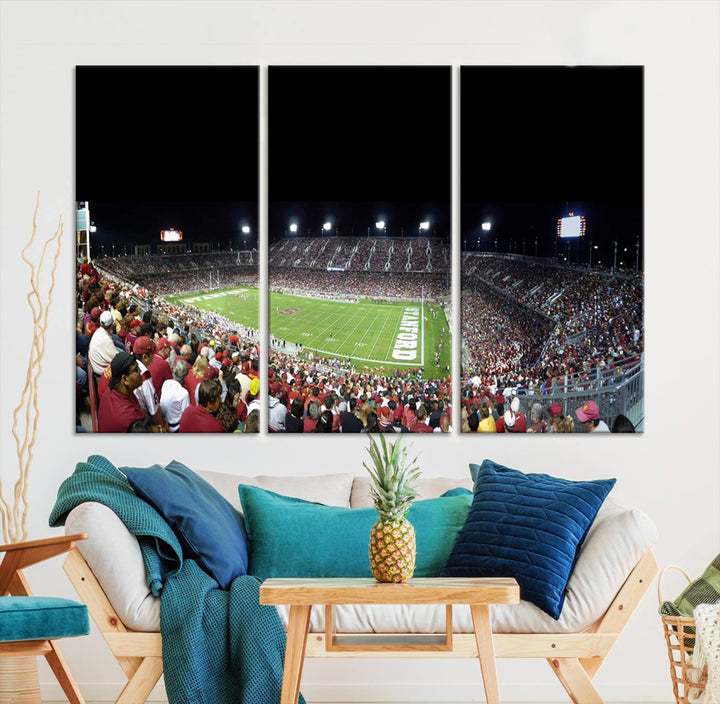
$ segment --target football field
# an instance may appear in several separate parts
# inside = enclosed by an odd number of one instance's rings
[[[201,309],[215,312],[231,320],[247,327],[259,329],[259,292],[257,288],[243,287],[235,287],[235,288],[189,294],[167,298],[174,303],[181,303],[193,305]]]
[[[291,343],[302,344],[305,351],[312,351],[318,355],[352,359],[359,370],[365,367],[406,370],[423,366],[426,379],[444,375],[445,366],[450,365],[451,345],[446,318],[442,307],[425,303],[378,303],[369,301],[347,302],[271,293],[269,299],[270,332],[276,337]],[[437,367],[435,354],[442,339],[442,349]]]

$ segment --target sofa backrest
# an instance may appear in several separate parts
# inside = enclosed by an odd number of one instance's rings
[[[238,484],[254,486],[280,494],[332,506],[348,508],[350,504],[351,489],[353,485],[354,473],[296,476],[279,476],[261,475],[252,477],[205,471],[198,471],[197,474],[207,481],[234,507],[242,513],[238,490]]]

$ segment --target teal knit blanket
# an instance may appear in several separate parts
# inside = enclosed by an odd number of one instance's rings
[[[49,519],[50,526],[63,525],[67,514],[80,503],[92,501],[109,506],[139,540],[146,569],[148,586],[161,600],[160,624],[163,641],[163,661],[165,686],[170,704],[274,704],[280,701],[285,644],[285,633],[275,607],[259,605],[259,581],[250,575],[235,578],[229,590],[224,590],[192,560],[183,558],[181,546],[171,528],[154,508],[135,495],[125,476],[104,457],[95,455],[77,465],[74,473],[62,483]]]

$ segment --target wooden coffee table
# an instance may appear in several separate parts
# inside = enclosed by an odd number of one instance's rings
[[[500,704],[489,608],[490,604],[514,604],[519,602],[519,586],[512,578],[418,578],[402,584],[379,583],[372,579],[272,579],[265,580],[260,589],[260,603],[267,605],[290,605],[290,611],[282,688],[281,704],[297,704],[312,606],[323,603],[326,607],[325,647],[327,651],[341,651],[347,654],[373,652],[379,657],[391,657],[395,654],[413,652],[452,650],[452,604],[470,605],[475,637],[487,704]],[[446,604],[446,632],[442,634],[399,634],[388,641],[388,637],[362,634],[340,636],[334,632],[333,606],[344,604]]]

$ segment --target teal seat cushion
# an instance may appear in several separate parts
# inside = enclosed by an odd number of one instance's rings
[[[249,559],[248,573],[261,579],[276,577],[310,578],[361,577],[372,578],[368,553],[371,528],[379,518],[375,508],[350,509],[323,505],[281,495],[255,487],[240,485],[239,490],[248,537]],[[470,509],[472,496],[466,489],[459,494],[414,502],[406,517],[415,527],[417,551],[415,577],[437,577],[449,556]]]
[[[52,597],[22,597],[9,596],[0,598],[0,642],[52,639],[85,635],[89,634],[89,620],[86,606],[71,600]]]

